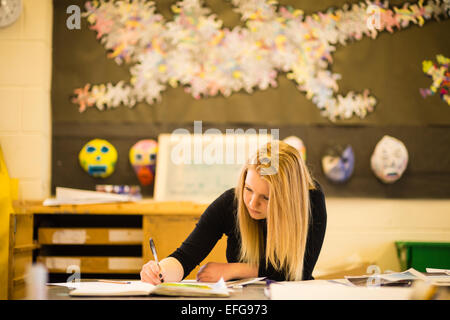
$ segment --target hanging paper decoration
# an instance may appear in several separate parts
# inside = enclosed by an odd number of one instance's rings
[[[94,139],[85,144],[79,153],[79,162],[82,168],[90,175],[97,178],[105,178],[109,176],[114,172],[118,156],[117,151],[113,145],[109,142],[105,140],[101,139]]]
[[[387,184],[393,183],[400,179],[406,169],[408,162],[408,152],[403,142],[393,137],[386,135],[378,142],[371,157],[371,167],[376,176],[383,182]]]
[[[422,65],[424,73],[431,77],[433,81],[432,85],[426,89],[419,89],[421,94],[423,98],[439,93],[440,97],[450,106],[450,73],[449,69],[450,59],[442,55],[437,55],[436,58],[438,64],[433,64],[433,62],[428,60],[423,61]]]
[[[149,139],[141,140],[132,146],[129,152],[129,156],[130,162],[142,186],[146,186],[151,185],[154,180],[156,164],[156,160],[158,149],[158,145],[156,141]]]
[[[285,142],[298,150],[303,160],[306,161],[306,148],[302,140],[299,138],[295,136],[290,136],[282,140]]]
[[[325,154],[322,158],[322,168],[325,175],[329,180],[335,183],[343,183],[347,181],[353,174],[355,158],[353,150],[350,145],[345,146],[337,145],[328,148]]]
[[[421,26],[429,19],[448,18],[450,10],[450,0],[429,0],[426,4],[421,0],[415,4],[406,3],[401,7],[389,8],[388,3],[367,1],[305,16],[302,10],[281,6],[275,0],[231,0],[232,4],[245,22],[245,27],[223,28],[222,23],[200,0],[182,0],[173,5],[174,19],[166,22],[162,15],[156,13],[154,2],[145,0],[134,0],[112,1],[99,0],[86,2],[86,10],[83,14],[112,59],[118,64],[130,64],[130,83],[92,85],[88,84],[82,89],[76,89],[73,102],[79,105],[80,113],[93,106],[101,110],[124,105],[132,107],[138,102],[144,101],[151,104],[161,99],[161,92],[167,88],[167,84],[173,87],[181,86],[196,99],[221,94],[226,97],[241,90],[251,93],[256,89],[262,90],[277,86],[276,76],[281,71],[297,84],[297,88],[321,110],[321,114],[332,121],[356,116],[363,118],[375,108],[376,100],[367,89],[361,93],[349,92],[341,96],[337,82],[341,76],[328,70],[333,62],[332,55],[338,44],[343,45],[367,36],[375,39],[378,33],[386,30],[391,33],[414,24]]]

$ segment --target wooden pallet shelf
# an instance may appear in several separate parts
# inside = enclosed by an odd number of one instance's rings
[[[25,283],[21,280],[25,275],[26,267],[35,262],[40,262],[48,268],[50,281],[52,276],[58,279],[70,276],[77,268],[82,275],[109,278],[119,276],[134,276],[138,278],[142,265],[153,258],[147,241],[151,236],[155,241],[160,259],[164,258],[180,246],[194,228],[207,205],[189,202],[157,202],[150,199],[132,203],[100,204],[92,205],[70,205],[49,207],[34,203],[16,203],[15,214],[10,226],[10,240],[9,299],[22,299],[25,293]],[[223,237],[202,264],[209,261],[225,262],[226,237]],[[195,279],[199,266],[186,278]]]
[[[143,241],[143,230],[139,228],[39,228],[38,233],[38,242],[42,245],[68,245],[72,244],[95,245],[141,245]]]
[[[49,272],[54,273],[69,273],[73,270],[75,266],[79,268],[81,274],[86,273],[122,274],[121,273],[129,274],[134,273],[139,273],[142,267],[143,263],[142,257],[85,257],[71,256],[57,257],[53,256],[49,257],[43,256],[38,256],[36,260],[46,266]]]

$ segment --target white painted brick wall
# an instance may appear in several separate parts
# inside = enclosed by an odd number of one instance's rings
[[[37,200],[47,198],[50,194],[51,152],[51,107],[50,103],[52,40],[52,0],[23,0],[24,5],[22,14],[18,21],[9,27],[0,29],[0,142],[10,176],[19,179],[19,200]]]

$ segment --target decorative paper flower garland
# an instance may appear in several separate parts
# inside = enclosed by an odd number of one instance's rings
[[[132,107],[138,102],[144,101],[151,104],[161,99],[161,92],[165,90],[167,84],[173,87],[181,85],[196,99],[221,94],[226,97],[241,90],[251,93],[256,89],[264,90],[277,85],[276,79],[278,72],[286,72],[288,78],[295,81],[299,89],[321,110],[321,114],[332,121],[349,118],[355,115],[363,118],[374,109],[377,100],[366,90],[361,93],[348,92],[345,96],[337,94],[340,75],[328,71],[336,44],[346,45],[348,41],[358,40],[365,36],[376,38],[378,32],[406,28],[411,23],[422,26],[427,19],[450,16],[450,0],[429,0],[425,6],[422,0],[412,5],[407,3],[400,8],[389,9],[387,2],[368,2],[345,6],[338,10],[304,16],[302,11],[291,7],[278,7],[277,1],[253,0],[230,0],[245,22],[245,27],[222,28],[222,22],[207,8],[203,7],[201,0],[182,0],[171,7],[175,15],[173,21],[166,22],[162,16],[156,13],[154,3],[146,0],[100,1],[87,1],[85,16],[100,41],[108,51],[108,57],[120,64],[125,63],[130,64],[130,83],[90,85],[75,90],[74,103],[78,104],[80,113],[93,106],[101,110],[125,105]]]
[[[442,55],[437,55],[436,59],[439,65],[431,63],[433,61],[425,60],[422,64],[423,68],[423,72],[425,73],[433,79],[433,82],[430,88],[425,89],[421,88],[420,92],[423,98],[433,95],[438,92],[443,100],[450,106],[450,71],[449,69],[450,59]]]

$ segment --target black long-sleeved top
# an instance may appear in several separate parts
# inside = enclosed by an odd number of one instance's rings
[[[226,258],[229,263],[239,262],[239,257],[240,239],[239,232],[236,227],[236,220],[237,208],[234,189],[229,189],[210,204],[200,218],[195,228],[185,241],[170,256],[175,258],[182,264],[184,271],[184,278],[208,255],[218,241],[224,234],[228,237],[227,241]],[[308,280],[313,279],[312,273],[320,252],[324,238],[326,227],[327,216],[324,195],[317,183],[318,188],[310,191],[311,217],[308,232],[305,256],[304,255],[303,280]],[[277,270],[270,264],[266,265],[265,258],[265,249],[260,260],[258,277],[266,277],[273,280],[280,281],[286,280],[285,275],[283,271]],[[267,231],[266,219],[258,220],[261,224],[263,231],[263,243],[265,243]]]

